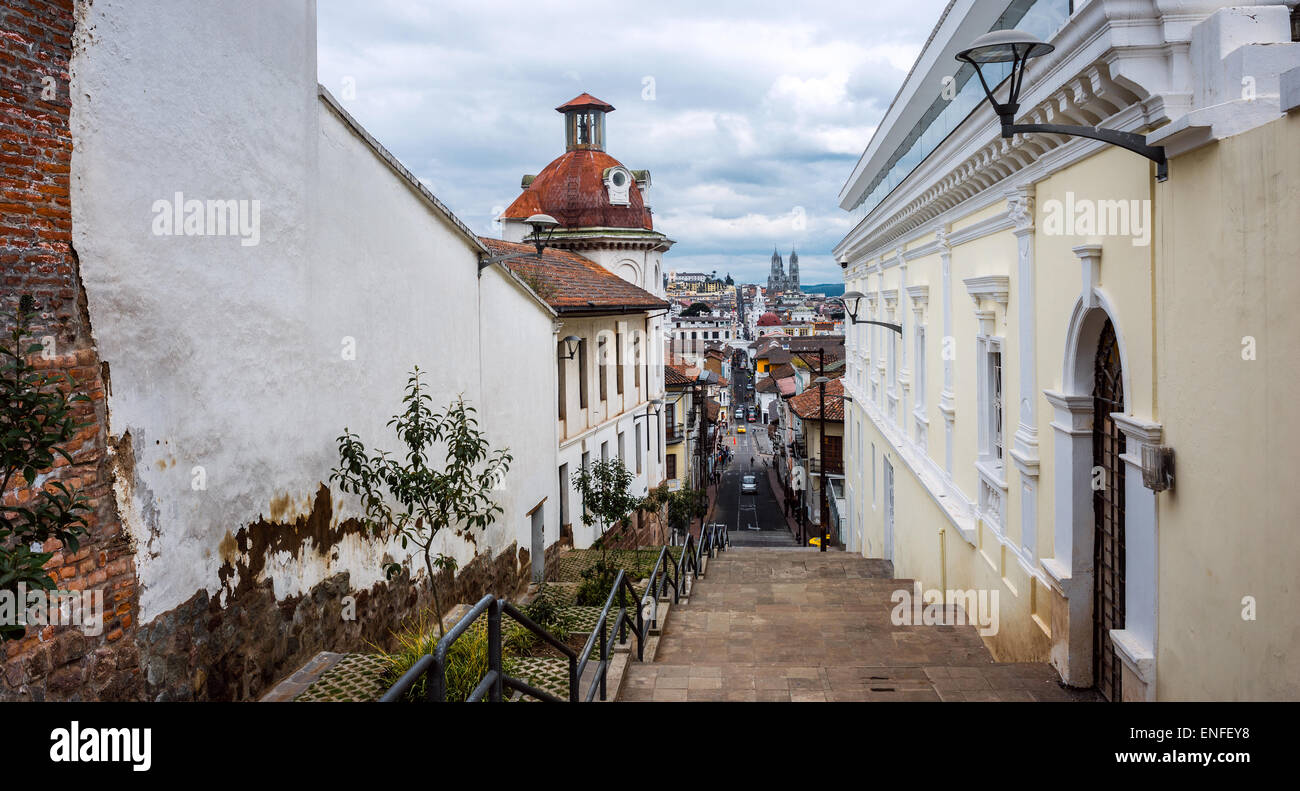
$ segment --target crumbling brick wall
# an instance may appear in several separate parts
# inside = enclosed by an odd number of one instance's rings
[[[103,589],[106,622],[99,636],[86,636],[78,627],[29,627],[24,637],[1,645],[0,699],[71,699],[130,698],[138,685],[138,663],[131,635],[137,610],[136,578],[132,548],[115,510],[105,397],[109,375],[97,356],[73,247],[69,185],[71,152],[69,70],[75,25],[73,0],[7,0],[0,14],[0,226],[1,312],[12,315],[22,294],[32,294],[40,310],[35,335],[53,354],[36,356],[34,363],[72,375],[77,390],[91,399],[77,406],[77,418],[86,425],[67,448],[74,462],[57,461],[56,478],[80,489],[90,500],[89,534],[77,552],[65,552],[53,541],[44,550],[56,553],[46,566],[64,590]],[[30,498],[24,481],[3,493],[6,503]]]

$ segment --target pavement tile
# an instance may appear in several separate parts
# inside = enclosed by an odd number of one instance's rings
[[[628,670],[620,698],[632,700],[751,701],[799,701],[1072,700],[1095,699],[1095,693],[1063,688],[1054,669],[1045,663],[995,663],[973,625],[894,627],[890,616],[892,591],[911,588],[911,580],[892,579],[892,564],[837,552],[819,553],[813,550],[734,547],[711,560],[708,575],[697,582],[689,603],[674,609],[653,664],[643,668],[634,663]]]

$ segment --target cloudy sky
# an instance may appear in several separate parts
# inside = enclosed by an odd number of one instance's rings
[[[521,174],[536,173],[564,151],[562,117],[552,109],[586,90],[618,108],[607,119],[607,151],[629,168],[651,170],[656,227],[678,242],[665,259],[666,270],[729,272],[741,282],[765,282],[772,247],[799,249],[803,283],[838,282],[842,277],[829,252],[848,229],[848,216],[836,206],[836,196],[941,12],[945,0],[896,2],[709,2],[603,3],[549,2],[429,3],[412,0],[318,0],[319,79],[349,110],[469,225],[483,234],[498,235],[493,217],[518,195]]]

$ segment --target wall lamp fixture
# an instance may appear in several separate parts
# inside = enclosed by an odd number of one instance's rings
[[[974,40],[969,47],[957,53],[955,59],[972,65],[991,104],[1001,121],[1001,137],[1010,139],[1014,134],[1035,132],[1085,137],[1102,141],[1132,151],[1157,163],[1157,180],[1163,182],[1168,178],[1168,164],[1163,146],[1149,146],[1144,135],[1128,132],[1094,127],[1052,124],[1015,124],[1027,60],[1053,52],[1055,47],[1025,32],[1016,30],[999,30],[983,34]],[[1008,101],[999,104],[982,73],[981,64],[1011,62]]]
[[[900,324],[857,318],[859,303],[866,295],[856,291],[848,291],[839,299],[845,306],[851,324],[871,324],[886,327],[902,335],[903,331]]]

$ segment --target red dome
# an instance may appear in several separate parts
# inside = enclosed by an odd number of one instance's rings
[[[763,327],[774,326],[779,326],[781,322],[779,317],[776,313],[768,311],[761,315],[757,322],[757,326]]]
[[[568,151],[552,162],[535,177],[524,191],[506,210],[502,216],[507,219],[524,219],[536,213],[548,214],[556,218],[564,228],[603,227],[653,229],[651,214],[645,206],[640,190],[633,183],[628,192],[629,206],[611,204],[605,182],[606,170],[617,167],[626,170],[617,160],[600,150],[585,149]]]

